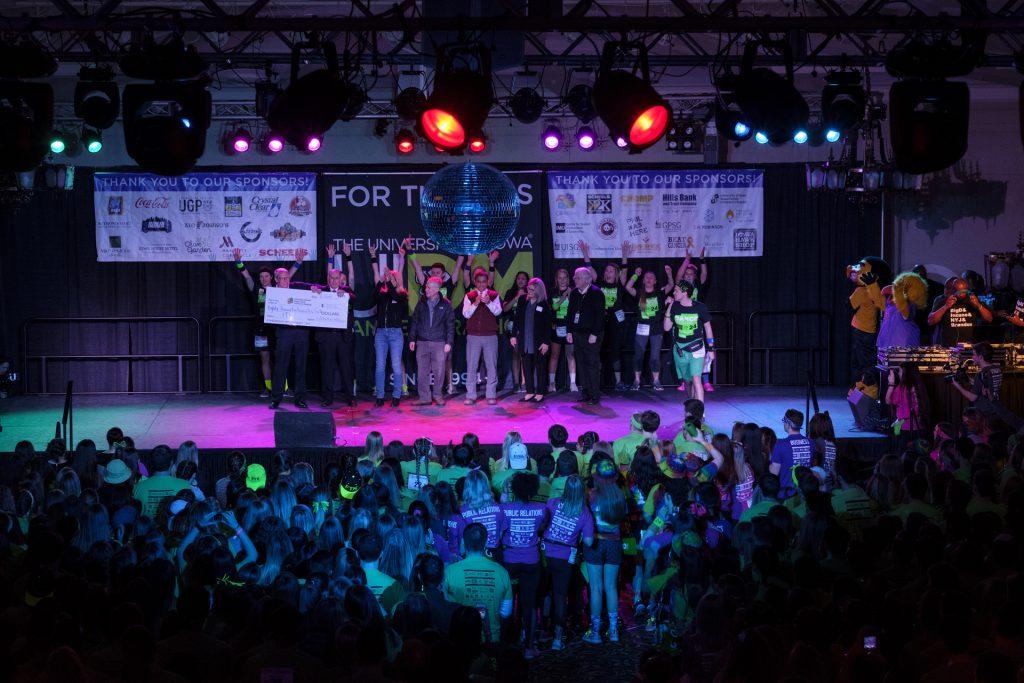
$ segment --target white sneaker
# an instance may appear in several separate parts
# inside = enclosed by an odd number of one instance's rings
[[[571,384],[569,390],[571,392],[576,393],[580,392],[576,384]]]

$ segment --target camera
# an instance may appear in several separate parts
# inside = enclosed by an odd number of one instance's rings
[[[943,376],[943,381],[947,383],[953,383],[954,381],[962,385],[970,382],[967,369],[971,361],[969,360],[958,361],[955,367],[952,367],[952,363],[947,366],[948,370]]]

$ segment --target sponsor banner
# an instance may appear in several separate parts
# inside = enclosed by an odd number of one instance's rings
[[[419,212],[420,190],[432,174],[428,172],[385,172],[381,173],[324,173],[321,178],[321,196],[326,241],[340,248],[342,243],[351,243],[355,263],[357,374],[360,384],[372,383],[374,363],[373,335],[375,326],[370,248],[377,250],[376,264],[380,270],[403,268],[403,277],[410,296],[410,310],[417,304],[420,289],[412,259],[413,255],[425,271],[438,262],[453,279],[452,302],[456,310],[456,351],[453,356],[455,381],[457,385],[464,381],[465,358],[462,351],[464,326],[461,309],[464,292],[462,274],[454,271],[458,256],[439,251],[422,227]],[[500,256],[495,265],[495,288],[503,298],[520,270],[532,275],[541,273],[541,243],[543,174],[538,171],[516,171],[506,173],[517,189],[522,204],[519,225],[511,237],[499,248]],[[413,238],[404,263],[399,255],[399,248],[406,237]],[[409,353],[405,362],[406,374],[412,376],[415,367],[413,355]],[[487,255],[472,255],[472,264],[487,267]]]
[[[201,172],[172,177],[141,173],[97,173],[94,177],[94,205],[97,257],[100,262],[138,261],[142,262],[231,261],[235,249],[240,249],[243,261],[276,261],[293,259],[300,248],[314,255],[316,248],[316,175],[312,173],[223,173]]]
[[[761,256],[763,251],[763,171],[750,169],[709,169],[672,171],[590,171],[554,172],[547,174],[551,225],[555,258],[578,258],[580,240],[588,242],[594,258],[619,258],[624,240],[631,244],[631,256],[637,258],[685,257],[687,251],[695,255],[703,249],[708,257]]]
[[[328,292],[272,287],[266,290],[264,322],[270,324],[343,329],[347,326],[349,300],[350,296],[346,293],[333,294]]]

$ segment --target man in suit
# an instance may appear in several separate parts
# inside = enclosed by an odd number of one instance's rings
[[[584,402],[590,405],[598,405],[600,401],[600,367],[599,354],[605,315],[605,302],[601,290],[593,285],[593,275],[589,268],[582,267],[576,269],[573,277],[575,288],[570,294],[567,317],[568,328],[567,343],[574,345],[574,351],[580,388],[579,402]]]
[[[278,409],[283,398],[288,369],[293,353],[295,357],[295,405],[300,408],[309,407],[305,401],[306,385],[306,366],[309,347],[309,328],[298,326],[291,327],[277,324],[275,331],[276,339],[276,353],[272,377],[272,387],[270,409]],[[292,281],[290,271],[285,268],[277,268],[274,273],[276,286],[285,289],[312,289],[312,285]]]
[[[354,382],[354,301],[355,293],[350,287],[345,273],[332,267],[328,272],[327,285],[322,294],[348,298],[348,315],[345,329],[318,328],[314,335],[319,347],[322,374],[321,407],[328,407],[332,405],[334,396],[334,379],[337,371],[341,378],[343,402],[350,407],[355,405]]]

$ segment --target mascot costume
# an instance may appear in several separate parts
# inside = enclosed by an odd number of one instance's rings
[[[875,368],[877,355],[877,338],[879,330],[880,317],[885,309],[885,301],[881,290],[892,282],[892,271],[888,264],[879,257],[868,256],[861,259],[858,263],[846,267],[846,278],[856,286],[849,299],[853,314],[851,322],[851,374],[854,382],[864,379],[867,385],[877,385],[877,372]]]
[[[919,275],[911,272],[904,272],[897,276],[892,284],[882,289],[886,304],[881,325],[877,339],[877,348],[900,347],[917,347],[920,343],[920,330],[915,319],[919,310],[926,309],[928,285]]]

